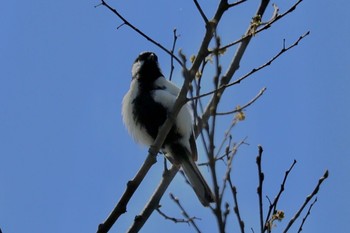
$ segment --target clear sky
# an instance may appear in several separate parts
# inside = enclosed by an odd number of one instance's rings
[[[95,232],[99,223],[104,220],[123,192],[127,180],[132,178],[144,160],[148,149],[135,144],[123,126],[120,113],[122,97],[128,89],[131,78],[131,65],[140,51],[151,50],[158,54],[164,74],[169,75],[170,57],[126,26],[118,28],[122,22],[104,7],[93,8],[100,1],[53,1],[41,0],[23,1],[2,1],[0,11],[0,225],[3,233],[52,233]],[[349,110],[350,64],[349,53],[350,29],[348,23],[349,1],[310,1],[304,0],[295,12],[277,23],[269,30],[254,37],[242,61],[236,78],[265,62],[282,48],[284,38],[287,46],[307,31],[312,31],[298,46],[284,55],[270,66],[228,91],[219,110],[229,110],[250,100],[263,87],[268,88],[263,97],[246,111],[246,119],[232,130],[233,139],[239,141],[246,137],[249,144],[241,147],[233,166],[233,181],[237,185],[242,217],[246,224],[246,232],[252,227],[258,232],[257,175],[255,161],[258,143],[264,147],[265,194],[272,198],[276,195],[285,171],[295,158],[298,162],[291,175],[279,207],[285,211],[286,219],[276,225],[278,233],[299,207],[327,168],[331,177],[322,185],[318,199],[302,232],[347,232],[350,213],[350,201]],[[177,28],[180,35],[177,45],[188,57],[196,52],[204,32],[202,20],[191,1],[120,1],[110,0],[110,4],[138,27],[168,48],[172,45],[173,29]],[[203,219],[197,222],[202,232],[215,232],[216,226],[209,209],[203,209],[193,192],[178,175],[161,201],[163,210],[171,216],[181,218],[181,212],[169,198],[169,191],[178,196],[191,215]],[[123,215],[111,232],[125,232],[133,219],[140,211],[160,179],[163,169],[160,157],[129,204],[127,214]],[[219,29],[224,44],[234,40],[243,35],[259,2],[251,0],[226,14]],[[141,232],[195,232],[186,224],[175,224],[154,213]],[[212,16],[216,3],[200,1],[208,18]],[[220,125],[222,133],[217,135],[219,141],[231,119],[223,116]],[[275,1],[282,13],[295,1]],[[179,86],[182,82],[181,70],[176,67],[173,79]],[[237,229],[235,216],[231,215],[230,229]],[[265,18],[269,18],[273,9],[271,5]],[[206,88],[210,89],[211,77],[206,77],[208,82]],[[234,48],[226,53],[228,57],[234,53]],[[203,174],[210,178],[204,167]],[[206,161],[203,154],[199,160]],[[222,60],[227,66],[228,60]]]

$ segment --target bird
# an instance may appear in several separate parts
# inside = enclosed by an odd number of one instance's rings
[[[139,54],[132,66],[132,78],[129,90],[125,95],[122,102],[122,115],[123,121],[128,131],[137,142],[144,145],[151,146],[156,138],[160,128],[166,120],[173,107],[180,90],[175,84],[165,78],[160,68],[157,55],[153,52],[146,51]],[[189,104],[185,104],[180,110],[175,120],[173,125],[165,139],[161,149],[166,158],[173,164],[181,167],[190,184],[202,205],[206,207],[215,200],[212,191],[195,163],[198,157],[193,128],[193,119],[191,110]]]

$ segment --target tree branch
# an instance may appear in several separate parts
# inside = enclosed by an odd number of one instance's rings
[[[310,34],[310,30],[302,35],[291,45],[285,48],[285,44],[283,44],[283,48],[273,57],[271,59],[260,66],[251,70],[251,71],[242,76],[234,81],[225,84],[221,84],[220,87],[215,90],[194,97],[188,100],[192,100],[205,97],[211,95],[215,93],[218,95],[222,95],[222,94],[226,88],[240,83],[242,81],[247,78],[253,74],[270,65],[279,57],[286,52],[291,49],[298,45],[300,41]],[[209,106],[213,105],[212,100],[211,100],[209,104],[207,106],[202,116],[202,119],[207,120],[210,116]]]
[[[302,230],[302,228],[304,224],[305,223],[308,216],[310,215],[311,211],[311,210],[313,206],[317,201],[317,196],[314,201],[313,201],[309,207],[309,208],[304,218],[303,219],[298,231],[298,233],[300,233]]]
[[[248,45],[250,41],[251,37],[252,36],[248,36],[242,41],[241,41],[240,45],[237,49],[232,61],[228,69],[224,75],[221,79],[220,87],[221,86],[223,86],[229,83],[235,72],[239,67],[239,64]],[[197,136],[203,126],[203,124],[207,124],[208,120],[211,115],[211,109],[214,103],[214,99],[217,98],[217,97],[212,97],[207,106],[203,114],[202,115],[202,120],[201,125],[198,125],[196,133]],[[263,15],[269,2],[269,0],[262,0],[261,3],[258,8],[256,15]],[[219,101],[224,91],[224,87],[215,94],[219,97]],[[227,2],[225,2],[224,6],[222,6],[225,11],[228,7]],[[251,27],[250,24],[245,35],[248,35]],[[220,4],[224,1],[221,1],[220,3]],[[200,62],[198,65],[199,66]]]
[[[320,187],[324,180],[328,178],[329,174],[328,170],[326,170],[323,176],[319,179],[318,183],[315,188],[311,194],[307,196],[304,202],[297,212],[290,221],[287,226],[283,232],[284,233],[286,233],[293,224],[308,203],[318,192]]]
[[[135,26],[132,24],[121,15],[117,10],[113,8],[108,4],[107,4],[105,0],[101,0],[101,5],[105,6],[106,7],[121,19],[125,25],[129,26],[131,28],[136,32],[149,41],[171,56],[172,57],[183,67],[183,65],[179,58],[177,57],[170,51],[161,44],[150,37]]]
[[[148,172],[151,167],[156,163],[156,156],[158,152],[158,150],[150,150],[148,155],[145,161],[137,173],[133,180],[129,181],[127,184],[126,190],[124,192],[122,196],[113,210],[105,221],[98,226],[98,228],[97,233],[104,233],[108,232],[121,215],[125,213],[127,208],[127,205],[136,190]]]
[[[159,205],[160,200],[171,182],[177,173],[179,169],[179,167],[174,165],[170,168],[170,170],[165,171],[162,179],[156,190],[153,194],[143,210],[140,215],[136,216],[132,225],[129,229],[128,232],[130,233],[137,232],[141,229],[144,224],[148,219],[155,209],[157,209]]]
[[[176,33],[176,29],[174,29],[173,32],[173,43],[172,48],[170,52],[173,54],[174,54],[174,52],[176,44],[178,37],[178,35]],[[174,58],[175,57],[171,56],[171,61],[170,59],[171,66],[170,70],[169,79],[171,81],[174,69]]]
[[[187,212],[181,204],[178,198],[177,198],[171,193],[170,192],[170,196],[173,201],[177,204],[177,206],[181,209],[182,213],[186,219],[188,219],[190,224],[193,226],[198,233],[202,233],[201,232],[197,225],[193,220],[195,218],[191,218]]]
[[[276,211],[277,206],[279,199],[285,188],[285,184],[289,174],[291,172],[297,161],[295,159],[289,169],[285,172],[285,175],[280,187],[279,193],[277,195],[274,199],[273,203],[270,203],[269,209],[265,220],[264,232],[266,231],[268,226],[268,222],[270,218],[271,214],[275,213]]]
[[[193,0],[194,4],[195,4],[197,9],[199,12],[205,23],[205,25],[208,24],[208,19],[202,9],[197,0]]]
[[[271,27],[272,25],[273,24],[287,15],[296,9],[296,8],[302,1],[303,0],[298,0],[296,3],[285,12],[282,14],[278,14],[278,11],[276,11],[276,6],[273,15],[269,21],[264,23],[260,23],[254,31],[254,35],[256,35],[265,30]],[[220,51],[224,51],[233,46],[243,41],[248,37],[252,36],[251,32],[247,34],[246,34],[241,38],[235,41],[220,48]]]
[[[258,94],[251,100],[249,102],[242,106],[236,107],[237,108],[231,111],[225,112],[218,113],[217,111],[216,115],[228,115],[243,111],[244,109],[248,107],[252,104],[263,95],[263,94],[266,90],[266,87],[264,87],[264,88],[260,90]]]
[[[263,203],[262,198],[263,188],[264,174],[262,171],[262,167],[261,165],[263,149],[262,146],[258,145],[258,149],[259,151],[256,161],[258,168],[258,174],[259,182],[257,190],[259,201],[259,207],[260,225],[261,231],[262,233],[264,228],[263,217]]]

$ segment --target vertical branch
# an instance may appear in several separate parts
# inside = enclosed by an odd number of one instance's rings
[[[236,188],[232,183],[231,179],[229,177],[229,180],[228,180],[231,187],[231,189],[234,199],[235,206],[234,207],[234,211],[238,221],[240,227],[241,233],[245,233],[244,226],[244,222],[241,217],[238,204],[237,194],[237,190]]]
[[[262,158],[263,149],[261,145],[258,145],[258,155],[256,159],[256,161],[258,168],[258,174],[259,182],[257,190],[259,201],[259,207],[260,225],[261,231],[262,233],[264,228],[263,217],[263,199],[262,194],[264,177],[264,173],[262,172],[262,168],[261,164]]]
[[[174,54],[174,52],[176,44],[178,37],[176,33],[176,27],[173,31],[173,43],[172,48],[170,52],[173,54]],[[169,56],[171,57],[170,63],[171,63],[170,73],[169,76],[169,80],[171,81],[174,69],[174,58],[173,56]]]
[[[209,165],[211,172],[214,185],[214,192],[216,200],[214,212],[217,219],[218,226],[221,233],[225,233],[225,228],[223,220],[221,205],[222,203],[222,198],[220,194],[218,181],[218,177],[216,171],[215,149],[215,143],[216,119],[216,110],[219,102],[218,101],[219,99],[214,97],[217,101],[215,101],[211,109],[212,116],[211,122],[211,126],[209,136],[209,152],[208,157],[209,161]],[[216,46],[214,54],[215,56],[216,73],[213,79],[214,84],[214,88],[217,89],[219,84],[219,78],[221,74],[221,69],[218,50],[220,47],[220,40],[215,31],[215,36]]]
[[[251,33],[251,29],[252,25],[249,25],[249,26],[245,34],[244,38],[240,43],[239,47],[238,47],[229,67],[226,72],[223,76],[221,80],[220,86],[223,86],[229,83],[233,76],[236,71],[239,67],[240,62],[246,49],[247,48],[252,37]],[[217,96],[215,95],[214,94],[212,98],[209,102],[206,109],[202,115],[202,124],[206,124],[206,123],[211,115],[211,107],[213,106],[214,102],[214,96]],[[261,4],[260,4],[256,13],[256,15],[260,15],[262,17],[270,1],[268,0],[261,0]],[[225,89],[226,88],[221,88],[223,89],[218,90],[217,95],[220,101],[221,97]],[[196,134],[198,134],[201,129],[201,125],[198,126]],[[226,2],[225,7],[225,11],[229,7]]]

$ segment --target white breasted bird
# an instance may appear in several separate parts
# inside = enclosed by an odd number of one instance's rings
[[[152,52],[142,52],[136,59],[132,67],[132,80],[129,90],[123,98],[122,111],[123,120],[130,134],[140,143],[151,146],[157,136],[159,130],[168,117],[168,114],[172,109],[176,99],[181,90],[171,82],[164,78],[159,66],[156,54]],[[197,150],[193,130],[193,121],[191,111],[188,105],[184,105],[179,112],[173,125],[163,144],[161,149],[165,155],[171,162],[181,166],[184,172],[200,201],[205,207],[215,200],[211,190],[199,170],[195,163],[197,159]]]

